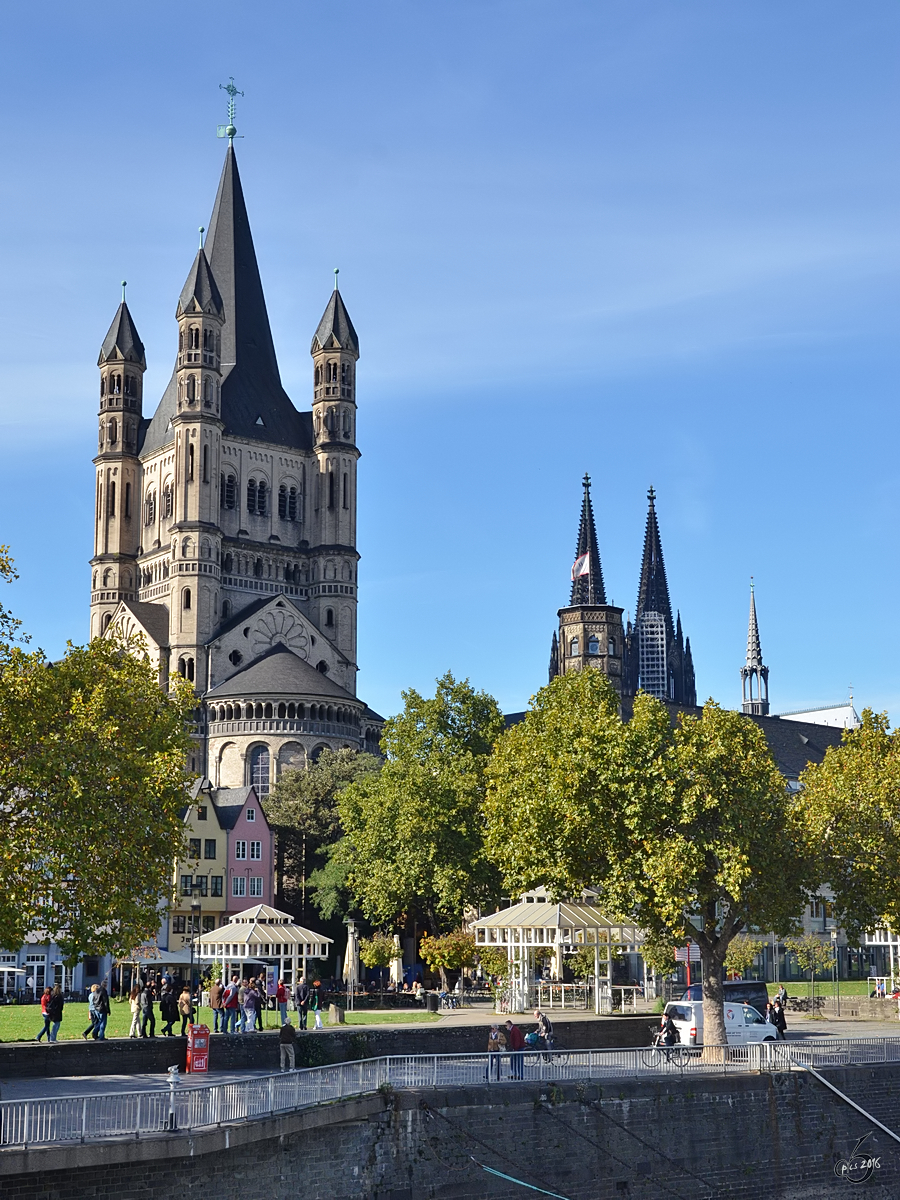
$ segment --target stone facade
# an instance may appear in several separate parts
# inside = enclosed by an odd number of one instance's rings
[[[358,599],[356,393],[357,335],[336,285],[312,341],[311,410],[298,412],[282,387],[233,146],[229,146],[206,242],[196,255],[176,306],[177,348],[172,376],[152,417],[144,417],[145,350],[124,297],[100,352],[99,444],[96,459],[95,551],[92,561],[91,636],[102,636],[110,629],[141,639],[164,687],[176,671],[192,683],[200,700],[196,750],[188,766],[220,788],[255,785],[262,796],[286,766],[302,766],[326,746],[376,750],[382,721],[356,696]]]

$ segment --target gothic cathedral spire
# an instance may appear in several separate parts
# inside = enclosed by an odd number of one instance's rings
[[[584,490],[570,599],[570,605],[589,604],[606,605],[605,589],[595,527],[590,491],[591,483],[590,476],[586,473],[582,480]]]
[[[741,668],[742,692],[742,710],[745,714],[766,716],[769,712],[768,683],[768,667],[763,664],[756,609],[754,584],[751,577],[750,605],[746,661],[745,666]]]

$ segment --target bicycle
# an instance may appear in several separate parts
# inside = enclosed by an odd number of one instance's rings
[[[690,1048],[679,1044],[667,1045],[662,1039],[660,1033],[655,1033],[652,1046],[641,1051],[641,1061],[643,1066],[652,1069],[658,1069],[663,1062],[683,1068],[689,1063],[691,1057]]]
[[[526,1047],[534,1052],[534,1062],[539,1054],[543,1062],[557,1066],[568,1066],[569,1058],[568,1050],[554,1037],[548,1039],[540,1037],[536,1034],[526,1035]]]

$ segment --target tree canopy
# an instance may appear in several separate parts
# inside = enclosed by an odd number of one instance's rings
[[[161,901],[170,893],[173,860],[183,851],[184,829],[180,813],[186,802],[186,755],[191,744],[189,725],[196,701],[190,688],[176,680],[168,697],[159,687],[157,674],[140,653],[140,646],[104,638],[83,647],[69,647],[63,659],[52,664],[43,655],[7,645],[0,666],[0,803],[5,824],[0,849],[4,885],[0,897],[0,945],[16,946],[30,933],[57,943],[69,964],[88,953],[122,953],[158,933]]]
[[[757,724],[708,702],[701,717],[681,715],[674,725],[664,704],[642,693],[636,697],[631,721],[620,719],[618,694],[600,671],[588,670],[559,677],[537,694],[524,721],[505,732],[488,769],[490,784],[486,803],[489,848],[514,893],[542,884],[559,895],[576,895],[588,885],[599,889],[605,916],[632,921],[646,931],[652,951],[696,941],[703,959],[707,1041],[725,1043],[720,976],[729,944],[741,932],[754,926],[788,933],[816,881],[798,815]]]
[[[845,731],[841,746],[828,749],[822,764],[811,764],[802,775],[804,815],[810,844],[817,848],[819,874],[833,891],[835,915],[853,936],[880,926],[900,927],[900,731],[891,732],[886,714],[865,709],[858,729]]]
[[[413,689],[403,693],[404,711],[387,721],[381,743],[386,759],[381,771],[358,781],[339,794],[338,807],[345,836],[337,854],[347,867],[349,885],[365,916],[375,924],[395,921],[398,916],[421,915],[434,933],[458,925],[467,904],[489,903],[500,896],[500,872],[485,852],[483,806],[485,790],[485,767],[493,745],[503,729],[503,717],[493,698],[448,674],[438,680],[435,696],[427,699]]]
[[[347,749],[333,750],[327,747],[308,768],[285,771],[264,803],[267,818],[277,836],[277,890],[283,902],[304,914],[311,877],[326,850],[340,837],[340,822],[336,797],[344,787],[379,770],[382,762],[376,756]]]

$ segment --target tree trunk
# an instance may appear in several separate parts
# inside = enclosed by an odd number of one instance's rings
[[[701,944],[701,958],[703,974],[703,1047],[721,1047],[727,1044],[724,1014],[724,997],[722,979],[722,973],[726,948],[719,944],[714,948]],[[704,1059],[708,1055],[704,1050]]]

